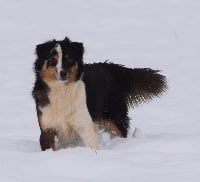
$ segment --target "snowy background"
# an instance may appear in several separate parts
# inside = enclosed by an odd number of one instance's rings
[[[56,1],[50,0],[36,0],[32,1],[18,0],[0,0],[0,57],[1,61],[0,72],[1,91],[0,98],[1,102],[0,109],[0,182],[57,182],[84,182],[120,181],[129,182],[200,182],[200,120],[199,116],[200,108],[199,100],[200,90],[200,0],[169,0],[165,1],[157,0],[73,0],[69,1],[61,0]],[[50,39],[63,39],[66,35],[74,41],[84,42],[86,51],[84,57],[86,62],[103,61],[107,59],[113,62],[123,64],[129,67],[149,67],[163,70],[163,74],[167,76],[170,88],[168,92],[162,97],[154,100],[137,108],[130,110],[131,124],[132,128],[128,139],[117,139],[111,140],[104,138],[100,150],[96,152],[86,148],[71,148],[60,150],[56,152],[48,151],[41,153],[39,143],[39,129],[36,116],[35,107],[31,94],[34,78],[32,70],[33,64],[35,58],[34,51],[36,45]],[[135,138],[132,133],[136,127]]]

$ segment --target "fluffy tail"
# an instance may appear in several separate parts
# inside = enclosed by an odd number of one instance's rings
[[[110,68],[109,70],[114,74],[117,81],[120,86],[121,90],[125,95],[127,99],[127,103],[130,107],[131,106],[137,105],[141,103],[146,102],[152,99],[152,98],[161,96],[163,92],[167,91],[167,84],[166,77],[162,75],[161,75],[159,70],[153,70],[149,68],[145,68],[139,69],[141,68],[134,69],[126,68],[122,65],[119,65],[111,63],[106,63],[106,65]]]

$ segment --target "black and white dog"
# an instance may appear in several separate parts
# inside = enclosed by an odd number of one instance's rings
[[[53,40],[36,46],[36,52],[37,58],[34,65],[36,79],[33,91],[33,96],[35,100],[38,119],[41,132],[40,139],[41,149],[44,150],[51,148],[55,151],[55,137],[66,142],[72,142],[76,137],[80,138],[85,146],[96,149],[99,149],[99,141],[98,130],[100,126],[104,128],[104,130],[121,137],[127,137],[129,125],[128,110],[129,107],[149,100],[156,96],[160,96],[167,88],[166,78],[159,73],[159,71],[147,68],[141,69],[137,69],[125,68],[124,66],[106,62],[102,63],[84,64],[83,59],[84,48],[82,43],[69,41],[68,37],[61,41]]]

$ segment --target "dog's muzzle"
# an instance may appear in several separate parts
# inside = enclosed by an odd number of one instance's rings
[[[67,71],[61,70],[63,71],[60,71],[59,79],[64,82],[66,82],[69,78],[69,73]]]

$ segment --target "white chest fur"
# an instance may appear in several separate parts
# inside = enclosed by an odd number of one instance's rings
[[[86,106],[85,89],[83,82],[81,81],[76,82],[66,85],[57,81],[50,84],[49,83],[50,91],[48,97],[50,101],[50,104],[43,108],[42,111],[42,116],[43,124],[45,128],[52,128],[61,132],[64,134],[70,132],[64,130],[72,130],[70,129],[75,123],[76,125],[77,120],[79,120],[82,118],[78,118],[80,112],[83,112],[87,118],[87,120],[91,120]]]
[[[42,113],[42,124],[44,129],[55,129],[57,132],[59,137],[61,137],[66,140],[71,140],[76,132],[83,140],[88,147],[97,148],[98,144],[98,135],[87,108],[86,99],[85,87],[83,81],[78,81],[76,82],[70,83],[67,85],[59,82],[55,82],[50,84],[48,84],[51,90],[50,91],[48,97],[50,101],[50,104],[46,106],[41,109]],[[90,141],[94,139],[96,141]]]

